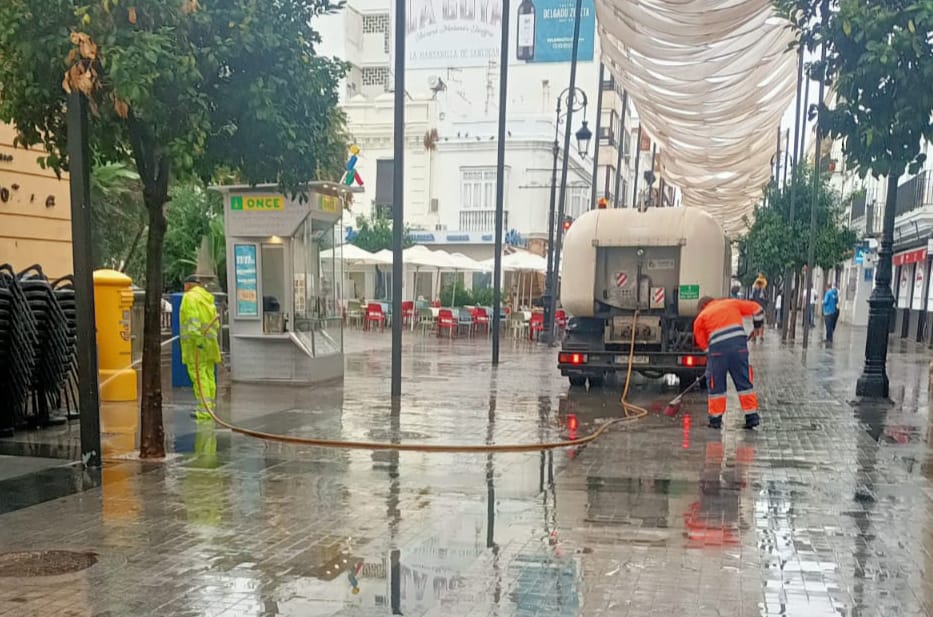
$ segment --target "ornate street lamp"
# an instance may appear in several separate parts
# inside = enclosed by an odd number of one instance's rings
[[[560,124],[562,118],[574,112],[585,111],[588,103],[586,93],[578,88],[565,88],[557,98],[555,129],[555,136],[552,149],[553,161],[548,223],[547,262],[545,289],[542,299],[544,311],[544,329],[539,338],[544,342],[551,342],[553,334],[553,301],[556,285],[556,275],[554,271],[556,226],[558,157],[560,153]],[[580,155],[585,157],[592,135],[585,120],[575,134]],[[569,140],[569,126],[567,131]]]
[[[575,136],[577,140],[578,148],[578,152],[580,156],[586,158],[590,142],[592,138],[592,133],[588,127],[587,121],[583,119],[581,128],[576,131]]]

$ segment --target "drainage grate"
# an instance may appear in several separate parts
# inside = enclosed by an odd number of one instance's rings
[[[34,577],[53,576],[76,572],[89,568],[97,562],[98,558],[96,554],[91,552],[80,552],[60,550],[48,550],[44,551],[27,551],[0,553],[0,577]]]

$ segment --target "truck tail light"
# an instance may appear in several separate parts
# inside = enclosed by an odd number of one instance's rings
[[[691,367],[706,366],[707,362],[706,356],[702,355],[690,355],[686,356],[681,356],[678,363],[683,366],[687,367]]]
[[[587,363],[587,355],[580,353],[560,353],[557,361],[561,364],[579,365]]]

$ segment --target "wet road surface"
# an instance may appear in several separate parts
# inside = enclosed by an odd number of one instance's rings
[[[320,616],[401,614],[415,616],[727,615],[884,616],[933,614],[933,583],[929,582],[933,528],[927,352],[911,345],[893,346],[889,361],[895,406],[853,407],[849,403],[861,365],[862,338],[841,331],[834,348],[782,348],[772,339],[752,350],[762,408],[762,430],[744,432],[734,392],[722,433],[706,430],[703,395],[689,396],[676,419],[656,413],[583,449],[525,454],[430,454],[330,450],[257,441],[192,421],[184,392],[166,410],[173,456],[163,464],[143,464],[118,457],[126,436],[111,435],[111,456],[98,479],[68,467],[70,481],[86,491],[19,508],[12,488],[0,495],[0,550],[49,549],[94,550],[100,561],[83,572],[48,578],[0,578],[0,615],[122,616],[127,615]],[[595,391],[569,390],[554,368],[554,352],[507,340],[498,372],[488,366],[488,340],[453,341],[406,337],[405,400],[397,410],[388,403],[389,335],[348,333],[347,377],[342,385],[305,389],[233,386],[220,408],[235,423],[264,431],[352,440],[487,443],[539,441],[582,436],[605,418],[619,416],[619,385]],[[677,390],[654,383],[635,387],[632,401],[659,412]],[[18,490],[42,490],[44,470],[16,477]]]

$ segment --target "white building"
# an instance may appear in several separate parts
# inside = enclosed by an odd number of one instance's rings
[[[414,0],[409,4],[408,66],[406,70],[405,218],[418,242],[435,246],[456,245],[455,250],[482,260],[493,256],[499,75],[500,3],[459,0]],[[569,84],[573,5],[563,0],[514,2],[510,22],[510,46],[504,204],[506,233],[513,232],[539,249],[547,235],[554,160],[555,123],[557,98]],[[354,213],[366,215],[378,208],[392,208],[393,143],[392,4],[389,0],[351,0],[341,12],[319,18],[313,24],[323,37],[318,53],[343,58],[351,67],[340,91],[351,139],[362,149],[357,168],[365,184],[365,192],[358,196]],[[603,83],[599,79],[599,51],[592,0],[583,1],[576,85],[586,93],[588,106],[571,117],[572,135],[585,119],[595,136],[582,157],[572,136],[569,152],[565,214],[575,218],[590,208],[594,153],[598,148],[597,196],[615,203],[617,174],[621,206],[630,206],[634,199],[634,112],[629,104],[622,129],[622,96],[607,69]],[[597,134],[596,110],[601,87],[603,96],[602,115]],[[650,152],[643,152],[639,176],[649,167]],[[519,48],[517,27],[525,28],[522,43],[534,42]],[[620,140],[624,148],[621,167],[617,167]],[[562,147],[565,122],[561,121],[558,139]],[[642,200],[644,181],[641,177],[638,198]],[[674,205],[672,190],[665,204]],[[663,168],[659,152],[655,169]]]
[[[896,318],[892,331],[896,337],[930,342],[933,322],[929,313],[933,311],[933,286],[929,285],[933,252],[927,248],[933,236],[933,144],[924,143],[927,159],[924,167],[916,174],[907,174],[900,178],[896,202],[892,290],[897,300]],[[834,142],[829,155],[832,183],[842,194],[847,206],[847,218],[865,247],[857,249],[855,256],[845,264],[840,289],[843,300],[843,318],[854,325],[866,325],[868,317],[868,300],[873,284],[876,253],[882,230],[887,184],[887,179],[868,176],[863,180],[845,162],[841,142]]]

